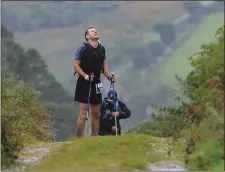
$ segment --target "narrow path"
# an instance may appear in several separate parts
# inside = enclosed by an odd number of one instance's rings
[[[50,150],[50,148],[48,147],[46,148],[28,148],[24,150],[24,153],[30,154],[32,155],[28,157],[26,156],[19,156],[19,157],[18,161],[23,164],[28,165],[32,165],[39,162]]]
[[[31,166],[35,164],[40,162],[51,150],[57,148],[61,146],[62,142],[54,142],[56,143],[52,143],[37,145],[37,147],[29,147],[24,149],[21,153],[23,155],[19,155],[17,160],[15,161],[21,164],[21,168],[17,168],[11,169],[6,170],[5,172],[18,172],[24,170],[27,166]]]

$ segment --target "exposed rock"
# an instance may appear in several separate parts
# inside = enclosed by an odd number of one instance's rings
[[[165,171],[163,172],[168,171],[186,171],[185,167],[184,166],[181,162],[177,161],[161,161],[151,164],[148,165],[147,168],[149,171]]]

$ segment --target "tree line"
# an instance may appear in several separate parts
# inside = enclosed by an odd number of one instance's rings
[[[47,28],[52,29],[50,28],[61,27],[74,26],[79,25],[86,21],[90,16],[90,15],[95,16],[99,13],[105,15],[109,14],[115,10],[119,5],[115,2],[100,2],[94,3],[90,2],[87,4],[82,4],[83,2],[76,1],[76,2],[72,1],[64,2],[56,1],[52,2],[20,2],[12,4],[3,3],[2,8],[2,23],[9,29],[14,32],[17,31],[25,32],[30,31]]]

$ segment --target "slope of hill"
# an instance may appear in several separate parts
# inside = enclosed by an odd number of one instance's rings
[[[173,88],[177,85],[175,78],[175,74],[179,74],[180,76],[184,77],[190,72],[191,68],[188,62],[187,57],[188,57],[199,49],[203,43],[206,43],[214,39],[214,33],[219,26],[224,23],[224,13],[217,13],[207,16],[205,16],[199,26],[190,33],[187,33],[191,36],[181,46],[181,47],[174,52],[170,53],[155,69],[149,68],[145,69],[143,75],[140,71],[140,69],[135,69],[132,67],[128,68],[119,79],[120,83],[124,88],[123,96],[127,98],[126,101],[134,115],[132,118],[134,126],[136,120],[140,121],[141,117],[147,120],[147,114],[151,114],[153,111],[151,110],[147,112],[146,108],[150,104],[165,105],[169,103],[172,104],[175,102],[169,98],[168,89]],[[130,127],[133,124],[129,124]]]
[[[190,33],[189,32],[190,37],[185,41],[181,47],[174,52],[171,53],[169,57],[168,57],[157,66],[155,70],[149,69],[146,71],[153,82],[150,82],[150,81],[146,83],[147,87],[142,90],[141,92],[147,92],[151,93],[155,92],[160,84],[171,87],[175,88],[177,81],[176,83],[175,75],[178,75],[185,78],[188,73],[190,72],[191,68],[187,58],[190,56],[199,49],[202,45],[202,44],[206,43],[215,39],[214,34],[217,28],[223,24],[224,22],[224,13],[217,13],[207,16],[204,17],[204,18],[197,28],[195,29]]]
[[[184,77],[190,72],[191,68],[191,67],[188,63],[187,57],[191,56],[194,52],[199,51],[197,50],[201,48],[202,44],[205,44],[215,39],[214,35],[216,30],[220,26],[224,23],[224,13],[217,13],[209,16],[205,16],[202,22],[199,26],[199,27],[195,29],[188,40],[183,44],[181,48],[171,54],[171,56],[166,59],[161,65],[157,67],[161,70],[160,72],[162,75],[161,80],[163,84],[165,84],[169,85],[173,87],[175,82],[175,75],[179,74],[179,76]]]
[[[149,88],[153,87],[151,85],[152,84],[159,81],[166,85],[171,85],[171,82],[176,82],[174,79],[175,74],[181,74],[182,77],[185,77],[187,73],[192,69],[190,68],[189,67],[187,57],[188,57],[200,48],[202,44],[213,40],[214,38],[214,33],[219,26],[224,23],[224,13],[218,13],[214,14],[205,16],[199,26],[190,33],[189,32],[190,37],[185,41],[179,49],[174,52],[170,53],[168,57],[165,58],[156,68],[156,70],[151,70],[153,69],[149,68],[144,72],[148,74],[143,76],[143,77],[148,76],[151,81],[146,81],[145,86],[146,84]],[[135,78],[139,78],[140,79],[142,75],[141,73],[130,68],[123,76],[120,77],[124,78],[124,76],[128,76],[128,72],[129,73],[131,77],[135,75],[136,74]],[[123,85],[127,85],[125,83],[131,79],[127,77],[126,81],[124,81]],[[144,84],[137,81],[139,83],[143,85]],[[133,85],[127,84],[131,86]],[[155,82],[150,82],[153,81]]]

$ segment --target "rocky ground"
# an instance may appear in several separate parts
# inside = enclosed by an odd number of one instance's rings
[[[11,169],[4,171],[7,172],[17,172],[25,170],[26,167],[29,167],[37,163],[46,155],[53,149],[54,149],[60,146],[62,144],[60,143],[47,143],[49,144],[44,143],[40,143],[40,144],[33,146],[25,148],[18,157],[17,162],[21,164],[21,167],[19,168]]]

